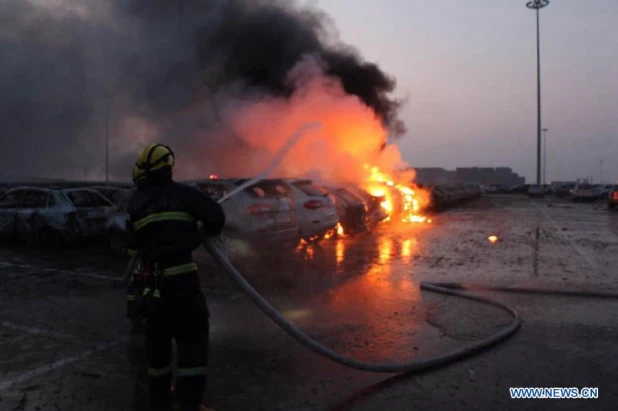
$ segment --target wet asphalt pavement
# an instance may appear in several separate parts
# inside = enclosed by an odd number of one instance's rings
[[[419,281],[450,281],[507,286],[530,286],[568,290],[618,291],[618,213],[605,211],[600,204],[548,203],[519,196],[490,196],[434,217],[433,225],[386,227],[368,235],[324,241],[321,245],[289,252],[278,250],[267,258],[239,260],[240,269],[283,315],[316,340],[345,355],[372,362],[394,362],[424,359],[450,351],[496,332],[511,321],[508,315],[494,307],[419,290]],[[618,400],[616,344],[618,337],[617,300],[483,292],[519,310],[524,324],[515,336],[488,351],[443,368],[419,374],[375,374],[347,369],[307,350],[272,323],[239,291],[203,251],[196,254],[211,312],[210,372],[207,393],[208,405],[218,410],[531,409],[614,409]],[[3,245],[0,251],[0,410],[148,410],[145,364],[139,336],[131,338],[124,316],[125,295],[119,280],[126,261],[109,257],[100,246],[83,246],[71,250],[53,251]],[[599,400],[511,400],[508,387],[599,387]],[[496,244],[488,242],[489,235],[499,236]]]

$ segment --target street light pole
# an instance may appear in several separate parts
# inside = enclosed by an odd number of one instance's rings
[[[544,144],[543,151],[543,178],[544,184],[547,184],[546,171],[546,160],[547,140],[547,134],[548,128],[542,129],[543,133],[543,146]]]
[[[531,0],[526,5],[527,8],[536,10],[537,51],[537,185],[540,185],[541,181],[541,83],[540,60],[540,30],[539,13],[540,9],[548,5],[550,0]]]

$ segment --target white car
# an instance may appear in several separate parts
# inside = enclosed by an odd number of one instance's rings
[[[295,179],[291,180],[283,180],[286,184],[286,191],[293,201],[296,209],[296,215],[299,226],[301,238],[307,242],[312,243],[317,243],[322,240],[325,234],[335,228],[339,220],[336,208],[332,197],[327,190],[313,183],[313,180],[303,179]]]
[[[42,241],[55,245],[67,241],[103,235],[108,217],[114,212],[115,208],[111,202],[96,191],[87,189],[56,189],[32,187],[21,187],[8,190],[0,199],[0,236],[7,238],[21,240],[31,243]]]
[[[283,181],[275,179],[264,179],[246,188],[222,204],[226,217],[226,225],[221,238],[231,257],[249,252],[242,253],[245,244],[250,244],[252,248],[297,247],[299,240],[299,228],[294,208],[293,200],[287,195]],[[192,185],[200,189],[213,199],[218,200],[247,181],[246,179],[212,179],[192,183]]]
[[[598,186],[593,185],[589,184],[578,184],[572,191],[571,195],[573,202],[582,201],[593,201],[601,197],[601,192]]]

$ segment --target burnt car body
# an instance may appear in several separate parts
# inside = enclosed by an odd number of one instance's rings
[[[122,187],[110,186],[93,186],[87,188],[94,190],[98,192],[108,199],[114,204],[120,206],[125,207],[130,197],[134,190]]]
[[[364,203],[366,211],[366,225],[368,229],[372,229],[379,223],[388,218],[389,216],[382,204],[387,198],[384,196],[375,196],[363,189],[354,185],[346,185],[345,189],[349,191],[362,201]]]
[[[104,227],[109,215],[114,211],[114,206],[110,201],[94,190],[82,189],[58,189],[31,187],[21,187],[8,190],[0,199],[0,236],[5,239],[24,241],[30,244],[41,241],[52,244],[86,238],[98,237],[104,233]]]
[[[105,234],[108,244],[108,249],[111,254],[126,256],[127,254],[127,244],[128,240],[126,230],[126,204],[125,207],[117,210],[117,211],[109,216],[104,229]]]
[[[345,188],[341,188],[325,187],[334,198],[334,202],[339,218],[339,222],[343,230],[343,233],[347,235],[367,231],[367,207],[362,200]]]

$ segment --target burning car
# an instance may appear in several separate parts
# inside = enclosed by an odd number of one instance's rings
[[[367,207],[362,200],[357,197],[352,193],[344,188],[339,188],[325,187],[334,198],[334,202],[339,218],[339,225],[343,234],[350,234],[364,232],[367,230]]]
[[[377,224],[387,219],[389,215],[385,207],[382,206],[383,202],[385,205],[386,197],[384,196],[375,196],[363,189],[353,185],[347,185],[344,187],[363,202],[365,206],[367,222],[366,223],[368,229],[372,229]]]
[[[431,205],[431,196],[428,190],[424,189],[410,181],[409,184],[405,182],[405,177],[401,174],[391,177],[383,172],[377,167],[371,167],[365,163],[365,168],[369,174],[369,178],[365,188],[374,196],[385,197],[381,205],[389,215],[388,221],[408,223],[429,223],[431,220],[420,213]]]
[[[21,187],[8,190],[0,199],[0,235],[6,239],[13,239],[31,244],[37,242],[44,242],[49,244],[99,236],[103,234],[105,223],[110,215],[114,210],[114,206],[110,201],[94,190],[84,189],[60,189],[29,187]]]

